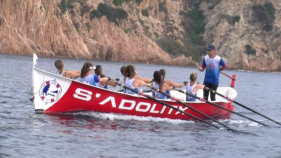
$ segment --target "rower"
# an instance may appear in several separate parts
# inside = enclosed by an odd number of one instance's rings
[[[154,79],[144,78],[143,78],[137,75],[137,71],[135,71],[136,75],[135,73],[135,79],[138,79],[143,81],[147,83],[151,83],[153,80]],[[120,69],[120,71],[122,75],[124,78],[123,80],[122,80],[125,85],[125,83],[127,78],[125,70],[126,70],[127,66],[122,66]],[[123,88],[123,92],[125,93],[125,88]],[[132,66],[131,64],[130,66]]]
[[[177,84],[171,81],[168,82],[165,80],[164,79],[165,74],[164,73],[159,71],[155,71],[153,75],[154,79],[154,83],[152,85],[155,89],[159,89],[160,91],[169,95],[170,95],[170,91],[173,87],[174,86],[170,86],[169,83],[178,87],[181,87],[185,85],[185,83]],[[154,97],[158,99],[171,99],[169,98],[165,95],[162,94],[158,92],[153,90],[152,93],[153,97]]]
[[[123,77],[126,77],[125,82],[125,86],[126,86],[130,88],[134,89],[138,91],[138,87],[141,86],[149,86],[151,85],[138,78],[136,78],[136,74],[137,74],[135,67],[133,65],[129,65],[125,68],[124,72],[125,76]],[[125,93],[130,94],[135,94],[135,93],[127,89],[125,89]]]
[[[96,68],[97,67],[93,66],[93,64],[89,62],[88,62],[84,63],[84,64],[81,70],[81,73],[79,81],[83,83],[86,83],[91,85],[94,86],[99,86],[97,85],[96,85],[94,73],[93,69],[94,71]],[[104,82],[105,81],[110,80],[110,78],[106,77],[101,79],[100,78],[100,82]]]
[[[72,71],[65,71],[65,66],[63,62],[61,61],[63,60],[56,60],[54,64],[55,64],[56,69],[58,70],[57,75],[68,78],[76,78],[80,76],[80,72],[78,71],[70,70]]]
[[[116,84],[111,81],[110,80],[109,82],[110,78],[106,78],[105,74],[104,76],[103,74],[101,65],[96,65],[95,73],[94,78],[95,84],[99,87],[106,89],[108,89],[107,85],[112,85],[110,86],[116,87]]]
[[[92,63],[88,62],[84,63],[84,64],[81,70],[81,74],[79,80],[80,82],[88,84],[95,86],[96,86],[95,81],[94,83],[94,78],[93,71],[95,68]]]
[[[180,88],[186,85],[188,83],[185,81],[182,83],[176,83],[170,80],[165,80],[165,77],[166,73],[164,69],[160,69],[159,72],[161,76],[161,80],[163,84],[167,84],[169,87],[176,88]],[[170,95],[170,90],[172,89],[168,88],[167,90],[163,91],[164,92],[169,95]],[[169,97],[168,99],[170,99]]]
[[[187,93],[190,94],[197,96],[197,93],[199,89],[204,89],[205,85],[202,85],[197,82],[197,73],[193,72],[190,75],[190,82],[187,83],[186,90]],[[187,95],[186,96],[186,101],[196,101],[197,99],[191,96]]]

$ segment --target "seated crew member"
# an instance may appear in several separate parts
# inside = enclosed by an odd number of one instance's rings
[[[93,75],[93,71],[95,68],[92,63],[88,62],[84,63],[84,64],[81,70],[81,74],[79,80],[80,82],[87,83],[91,85],[96,86],[94,80]],[[87,81],[89,80],[89,78],[91,82]],[[93,79],[91,81],[90,77],[91,78]]]
[[[138,87],[141,86],[149,86],[151,85],[147,83],[140,79],[136,78],[136,71],[134,66],[133,65],[129,65],[125,68],[124,73],[126,78],[125,82],[125,86],[129,87],[130,88],[134,89],[138,91]],[[134,94],[136,93],[129,90],[130,89],[125,89],[125,93],[130,94]]]
[[[127,76],[126,75],[125,71],[127,66],[122,66],[120,69],[120,71],[123,77],[124,77],[122,81],[123,81],[124,85],[125,84]],[[136,75],[135,73],[135,78],[143,81],[147,83],[151,83],[153,81],[151,79],[147,78],[143,78],[137,75],[137,71],[135,71]],[[123,87],[123,92],[125,92],[125,90]]]
[[[166,73],[164,69],[160,69],[159,72],[160,73],[162,82],[168,85],[168,86],[172,86],[172,88],[180,88],[187,84],[187,82],[186,81],[182,83],[176,83],[170,80],[165,80],[165,77]],[[166,90],[165,93],[170,95],[170,90]]]
[[[160,89],[158,90],[160,91],[169,95],[170,95],[170,91],[173,87],[174,86],[170,86],[164,79],[163,73],[162,73],[159,71],[155,71],[153,76],[154,78],[154,82],[152,86],[156,89]],[[167,96],[160,93],[154,90],[152,92],[153,97],[157,98],[158,99],[170,99]],[[175,82],[169,81],[171,82],[178,87],[181,87],[185,85],[185,83],[177,84],[173,83]]]
[[[88,62],[87,62],[85,63],[84,64],[81,70],[80,81],[81,82],[85,83],[89,83],[90,85],[97,86],[99,85],[96,85],[95,78],[93,70],[94,70],[97,68],[93,66],[92,63]],[[101,79],[100,78],[100,82],[102,82],[110,80],[110,78],[106,77]]]
[[[147,78],[143,78],[137,75],[137,71],[136,74],[135,78],[138,79],[142,80],[147,83],[151,83],[152,81],[152,79]],[[122,75],[123,77],[124,75],[124,83],[126,79],[126,75],[124,74],[125,72],[125,70],[127,66],[122,66],[120,69],[120,71]]]
[[[65,66],[63,62],[61,61],[63,60],[56,60],[54,64],[55,64],[56,69],[58,70],[57,75],[68,78],[76,78],[80,76],[80,72],[78,71],[70,70],[72,71],[67,71],[65,70]]]
[[[199,89],[203,89],[205,86],[198,83],[197,80],[197,73],[193,72],[190,75],[190,82],[187,83],[186,90],[187,93],[190,94],[197,96],[197,93]],[[196,101],[197,99],[191,96],[187,95],[186,96],[186,101]]]
[[[114,82],[107,80],[103,79],[106,78],[106,77],[107,76],[103,75],[102,68],[100,65],[97,65],[95,71],[94,79],[96,86],[106,89],[108,89],[107,85],[112,85],[110,86],[116,87],[116,84]]]

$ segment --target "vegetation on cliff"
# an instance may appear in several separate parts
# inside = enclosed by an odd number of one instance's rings
[[[121,20],[127,19],[128,18],[128,14],[124,9],[120,8],[114,8],[109,5],[105,3],[100,3],[98,6],[97,10],[93,10],[90,15],[91,17],[91,19],[96,18],[100,18],[102,16],[106,16],[109,21],[113,22],[118,25],[118,21]]]
[[[180,13],[182,22],[181,24],[184,28],[183,37],[180,41],[184,44],[182,45],[177,45],[178,49],[175,50],[180,50],[175,53],[168,52],[174,55],[179,55],[183,54],[188,57],[192,57],[192,59],[198,62],[202,60],[201,56],[206,53],[204,48],[206,44],[206,42],[204,41],[202,36],[205,30],[203,11],[200,10],[199,7],[202,1],[200,0],[193,4],[192,5],[193,10],[187,11],[183,11],[183,9]],[[163,48],[167,46],[159,45]],[[167,39],[168,42],[171,39]]]
[[[255,5],[252,7],[254,11],[254,19],[262,25],[263,30],[267,31],[271,31],[273,28],[273,24],[275,20],[275,13],[276,11],[274,6],[271,2],[267,2],[263,5]]]

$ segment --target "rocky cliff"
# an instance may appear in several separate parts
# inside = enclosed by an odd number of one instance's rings
[[[200,62],[201,58],[205,53],[204,46],[208,44],[213,44],[217,47],[217,51],[226,61],[229,68],[250,70],[271,71],[281,71],[281,49],[279,36],[281,32],[280,26],[281,22],[280,17],[281,3],[277,0],[264,1],[256,0],[249,1],[235,0],[150,0],[0,0],[0,53],[30,55],[35,52],[39,55],[43,56],[84,58],[100,60],[114,61],[145,62],[161,64],[194,65]]]

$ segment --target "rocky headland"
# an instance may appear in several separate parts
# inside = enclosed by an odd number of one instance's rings
[[[99,60],[135,62],[176,65],[185,65],[194,66],[200,63],[203,55],[205,54],[204,47],[209,44],[215,45],[218,53],[227,62],[228,68],[258,71],[281,71],[281,38],[281,0],[253,0],[249,1],[239,0],[123,0],[0,0],[0,53],[6,54],[29,55],[36,53],[41,56],[60,57],[83,58]]]

